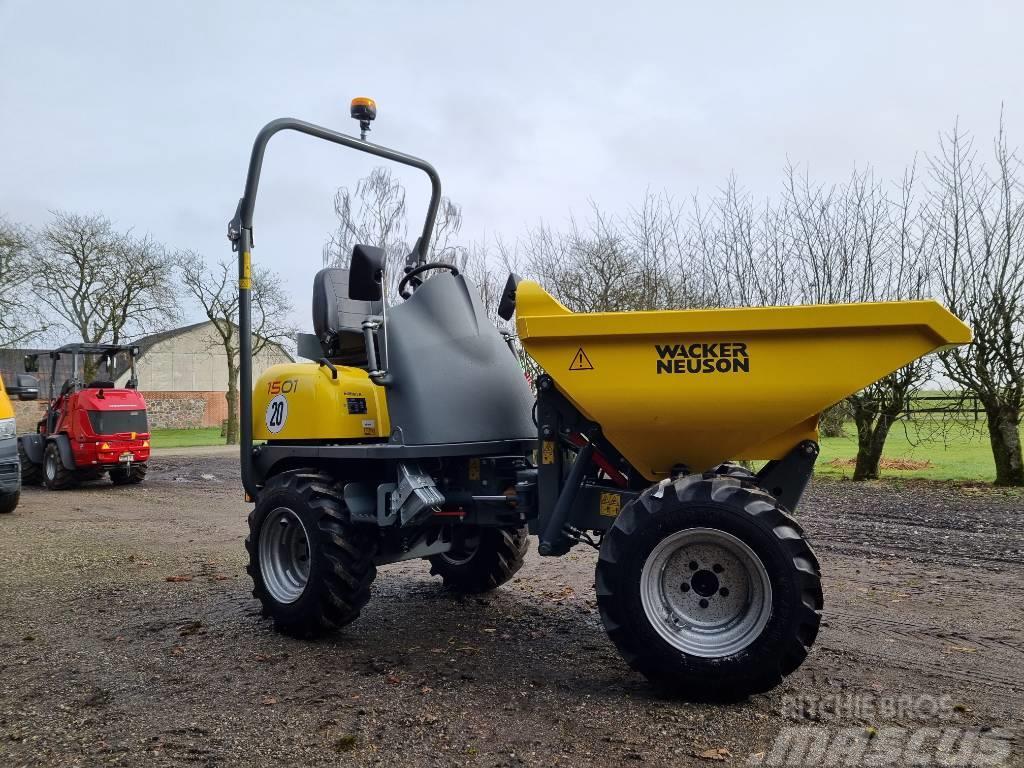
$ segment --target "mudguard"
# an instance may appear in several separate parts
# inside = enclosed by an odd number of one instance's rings
[[[42,464],[43,460],[43,453],[45,445],[45,440],[44,435],[34,434],[18,436],[18,441],[29,460],[34,464]]]
[[[46,442],[55,442],[57,446],[57,451],[60,455],[60,463],[65,465],[65,469],[76,469],[74,455],[71,451],[71,442],[66,434],[45,435],[39,434],[26,434],[17,438],[29,459],[33,464],[43,464],[43,453],[46,449]]]
[[[67,470],[76,470],[76,465],[71,448],[69,438],[64,434],[58,434],[47,438],[47,442],[52,442],[57,444],[62,463]]]

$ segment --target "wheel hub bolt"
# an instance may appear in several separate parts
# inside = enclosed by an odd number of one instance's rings
[[[702,598],[699,602],[700,607],[703,608],[707,608],[709,604],[708,600]]]

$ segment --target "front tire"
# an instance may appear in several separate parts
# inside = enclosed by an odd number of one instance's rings
[[[49,490],[65,490],[73,487],[78,483],[74,471],[65,467],[61,458],[57,443],[51,441],[46,444],[43,459],[43,483]]]
[[[148,471],[148,467],[146,463],[132,463],[129,467],[122,466],[114,467],[109,470],[109,475],[111,482],[115,485],[119,485],[140,484],[145,478]]]
[[[40,485],[43,481],[43,474],[41,465],[31,461],[20,440],[18,442],[18,452],[21,469],[21,482],[23,486],[35,486]]]
[[[310,637],[339,629],[355,620],[370,598],[370,586],[377,573],[373,560],[377,547],[376,537],[369,531],[350,524],[341,491],[330,477],[306,469],[281,474],[269,480],[249,518],[250,533],[246,540],[249,559],[247,570],[254,583],[253,595],[262,603],[264,615],[272,618],[278,631],[297,637]]]
[[[20,491],[16,491],[9,494],[0,494],[0,514],[8,514],[13,512],[18,505],[20,498]]]
[[[649,489],[623,509],[602,543],[596,573],[598,607],[608,635],[629,665],[665,691],[698,700],[735,699],[771,689],[803,662],[817,634],[823,601],[818,563],[799,526],[770,494],[739,478],[709,475],[685,476]]]
[[[528,547],[528,532],[526,527],[510,527],[500,528],[468,526],[464,529],[457,529],[458,538],[449,552],[429,557],[431,565],[430,574],[441,576],[445,587],[454,591],[468,594],[488,592],[497,588],[511,579],[522,567]]]

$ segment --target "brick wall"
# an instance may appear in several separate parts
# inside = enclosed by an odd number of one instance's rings
[[[224,392],[163,391],[151,392],[142,391],[147,403],[150,429],[184,429],[210,427],[219,427],[222,421],[227,418],[227,404]],[[24,402],[13,400],[18,433],[23,434],[35,432],[37,423],[45,416],[46,400]]]
[[[147,392],[143,391],[147,404],[151,429],[171,428],[175,429],[217,427],[227,418],[227,402],[224,392],[166,391]]]
[[[203,418],[205,411],[205,400],[201,397],[195,397],[195,393],[189,393],[192,397],[169,397],[165,395],[174,395],[186,393],[158,393],[162,396],[151,397],[143,393],[146,398],[150,429],[186,429],[202,426]]]

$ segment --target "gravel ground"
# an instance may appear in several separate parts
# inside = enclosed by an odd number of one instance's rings
[[[531,556],[515,581],[482,598],[457,599],[445,593],[420,561],[381,568],[371,602],[358,622],[331,639],[305,643],[278,636],[260,615],[244,570],[245,514],[232,453],[181,451],[156,457],[145,486],[118,489],[102,483],[62,493],[27,488],[18,511],[0,519],[0,766],[185,765],[308,766],[329,765],[700,765],[757,763],[783,728],[810,724],[824,730],[847,727],[869,736],[892,727],[966,728],[1000,738],[1011,752],[1004,764],[1023,765],[1024,639],[1024,527],[1020,496],[1009,492],[921,483],[859,484],[816,480],[799,515],[819,555],[825,575],[826,618],[814,652],[802,668],[775,691],[729,707],[661,700],[623,664],[601,630],[592,589],[594,552],[579,550],[560,560]],[[883,706],[894,701],[919,703],[893,712]],[[940,701],[940,718],[918,704]]]

